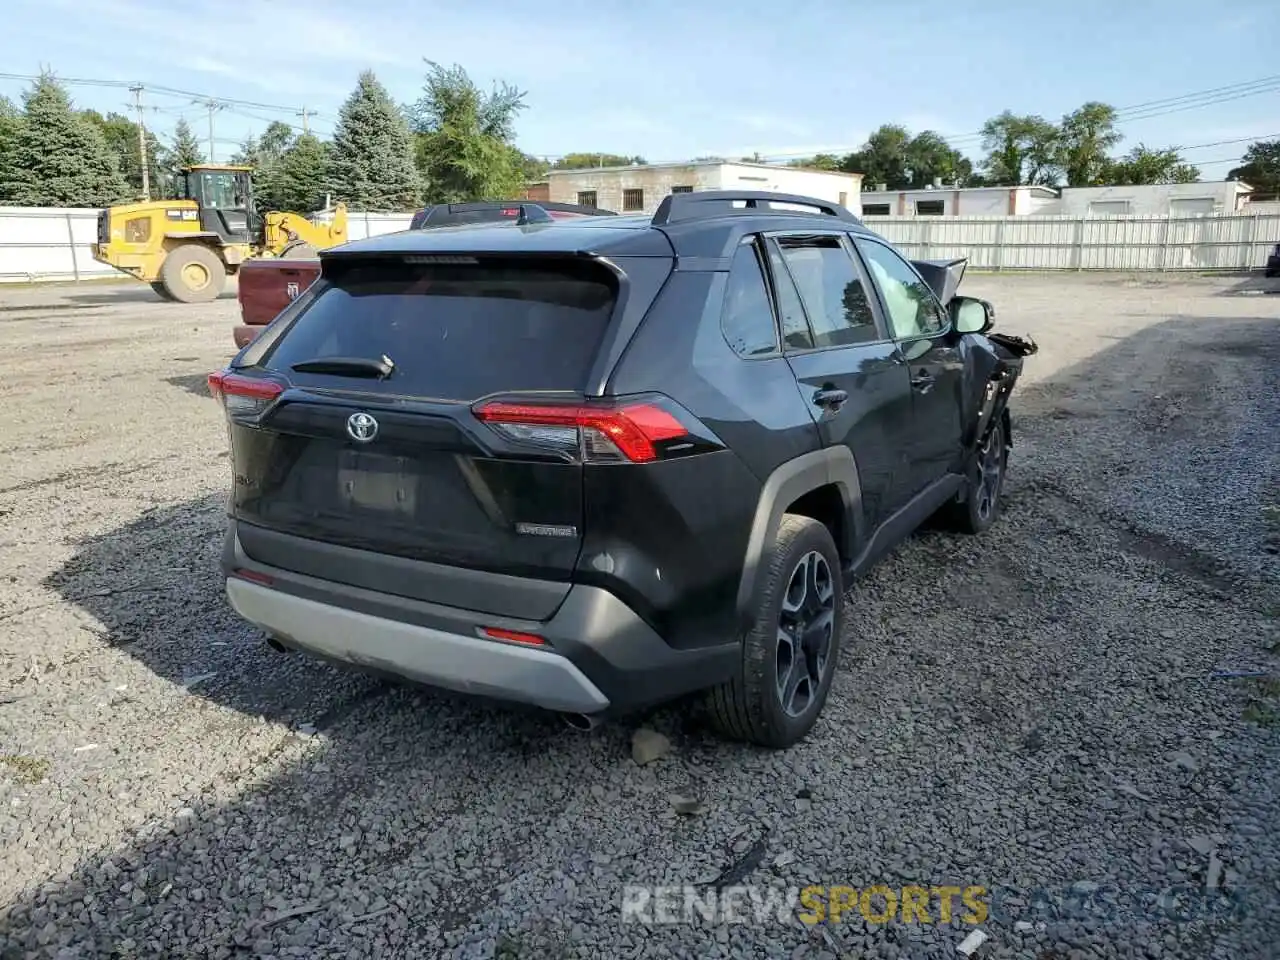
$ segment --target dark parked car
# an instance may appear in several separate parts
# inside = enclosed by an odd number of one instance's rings
[[[535,216],[545,213],[551,220],[568,219],[592,216],[615,216],[615,212],[577,204],[542,201],[475,201],[432,205],[415,213],[412,219],[410,229],[516,220],[521,216],[521,209],[540,211]]]
[[[717,727],[729,736],[777,748],[809,732],[827,697],[841,652],[843,596],[850,581],[934,514],[973,534],[997,519],[1012,437],[1007,401],[1033,342],[991,333],[991,305],[954,294],[965,261],[912,263],[843,208],[811,198],[761,193],[709,192],[668,196],[655,215],[397,233],[321,252],[321,278],[209,383],[229,421],[233,484],[224,561],[229,602],[281,649],[293,649],[438,686],[541,706],[587,728],[603,717],[704,689]]]
[[[1265,276],[1269,278],[1274,277],[1280,277],[1280,244],[1277,244],[1268,258],[1265,271]]]

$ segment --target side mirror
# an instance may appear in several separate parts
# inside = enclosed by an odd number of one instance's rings
[[[995,311],[993,306],[987,301],[971,297],[955,296],[949,305],[955,330],[962,334],[985,333],[994,326]]]

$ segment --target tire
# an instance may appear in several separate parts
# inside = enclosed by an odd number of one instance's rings
[[[209,248],[197,243],[187,243],[176,248],[166,257],[161,269],[161,282],[170,296],[179,302],[190,303],[208,302],[216,298],[225,287],[227,274],[226,268],[221,259]]]
[[[743,641],[740,674],[709,692],[707,702],[712,725],[724,737],[774,749],[789,747],[809,734],[825,704],[837,666],[841,638],[844,595],[839,556],[828,528],[812,518],[789,514],[783,516],[769,556],[758,601],[758,616]],[[825,639],[825,656],[805,657],[807,680],[796,684],[790,710],[783,706],[788,694],[778,675],[795,680],[800,662],[791,656],[794,648],[784,643],[781,635],[792,634],[782,625],[794,617],[784,609],[789,596],[794,600],[797,577],[801,577],[807,591],[804,599],[821,601],[820,625],[830,624],[825,633],[815,625],[809,641]],[[819,653],[820,642],[807,647],[811,653]],[[799,695],[807,684],[808,692],[802,705]],[[815,590],[815,579],[804,575],[817,572]],[[825,582],[829,595],[820,587]]]
[[[173,303],[174,299],[169,293],[163,283],[159,282],[153,282],[149,284],[153,290],[161,299]]]
[[[972,535],[980,534],[992,526],[1001,513],[1003,485],[1008,465],[1008,438],[1007,420],[1002,416],[994,422],[985,440],[973,454],[967,472],[966,484],[957,500],[946,505],[940,513],[940,518],[946,526],[956,531]]]

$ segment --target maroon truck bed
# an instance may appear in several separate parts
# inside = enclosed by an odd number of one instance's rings
[[[320,267],[318,258],[271,258],[253,258],[243,263],[238,272],[238,296],[242,322],[234,329],[234,337],[237,348],[245,346],[295,298],[310,286],[319,275]]]

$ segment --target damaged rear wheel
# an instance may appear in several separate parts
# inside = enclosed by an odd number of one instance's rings
[[[961,532],[975,534],[983,532],[993,524],[1001,511],[1001,498],[1008,461],[1008,439],[1007,422],[1004,417],[999,417],[992,424],[985,438],[974,453],[967,472],[967,480],[956,501],[948,504],[941,513],[948,526]]]

